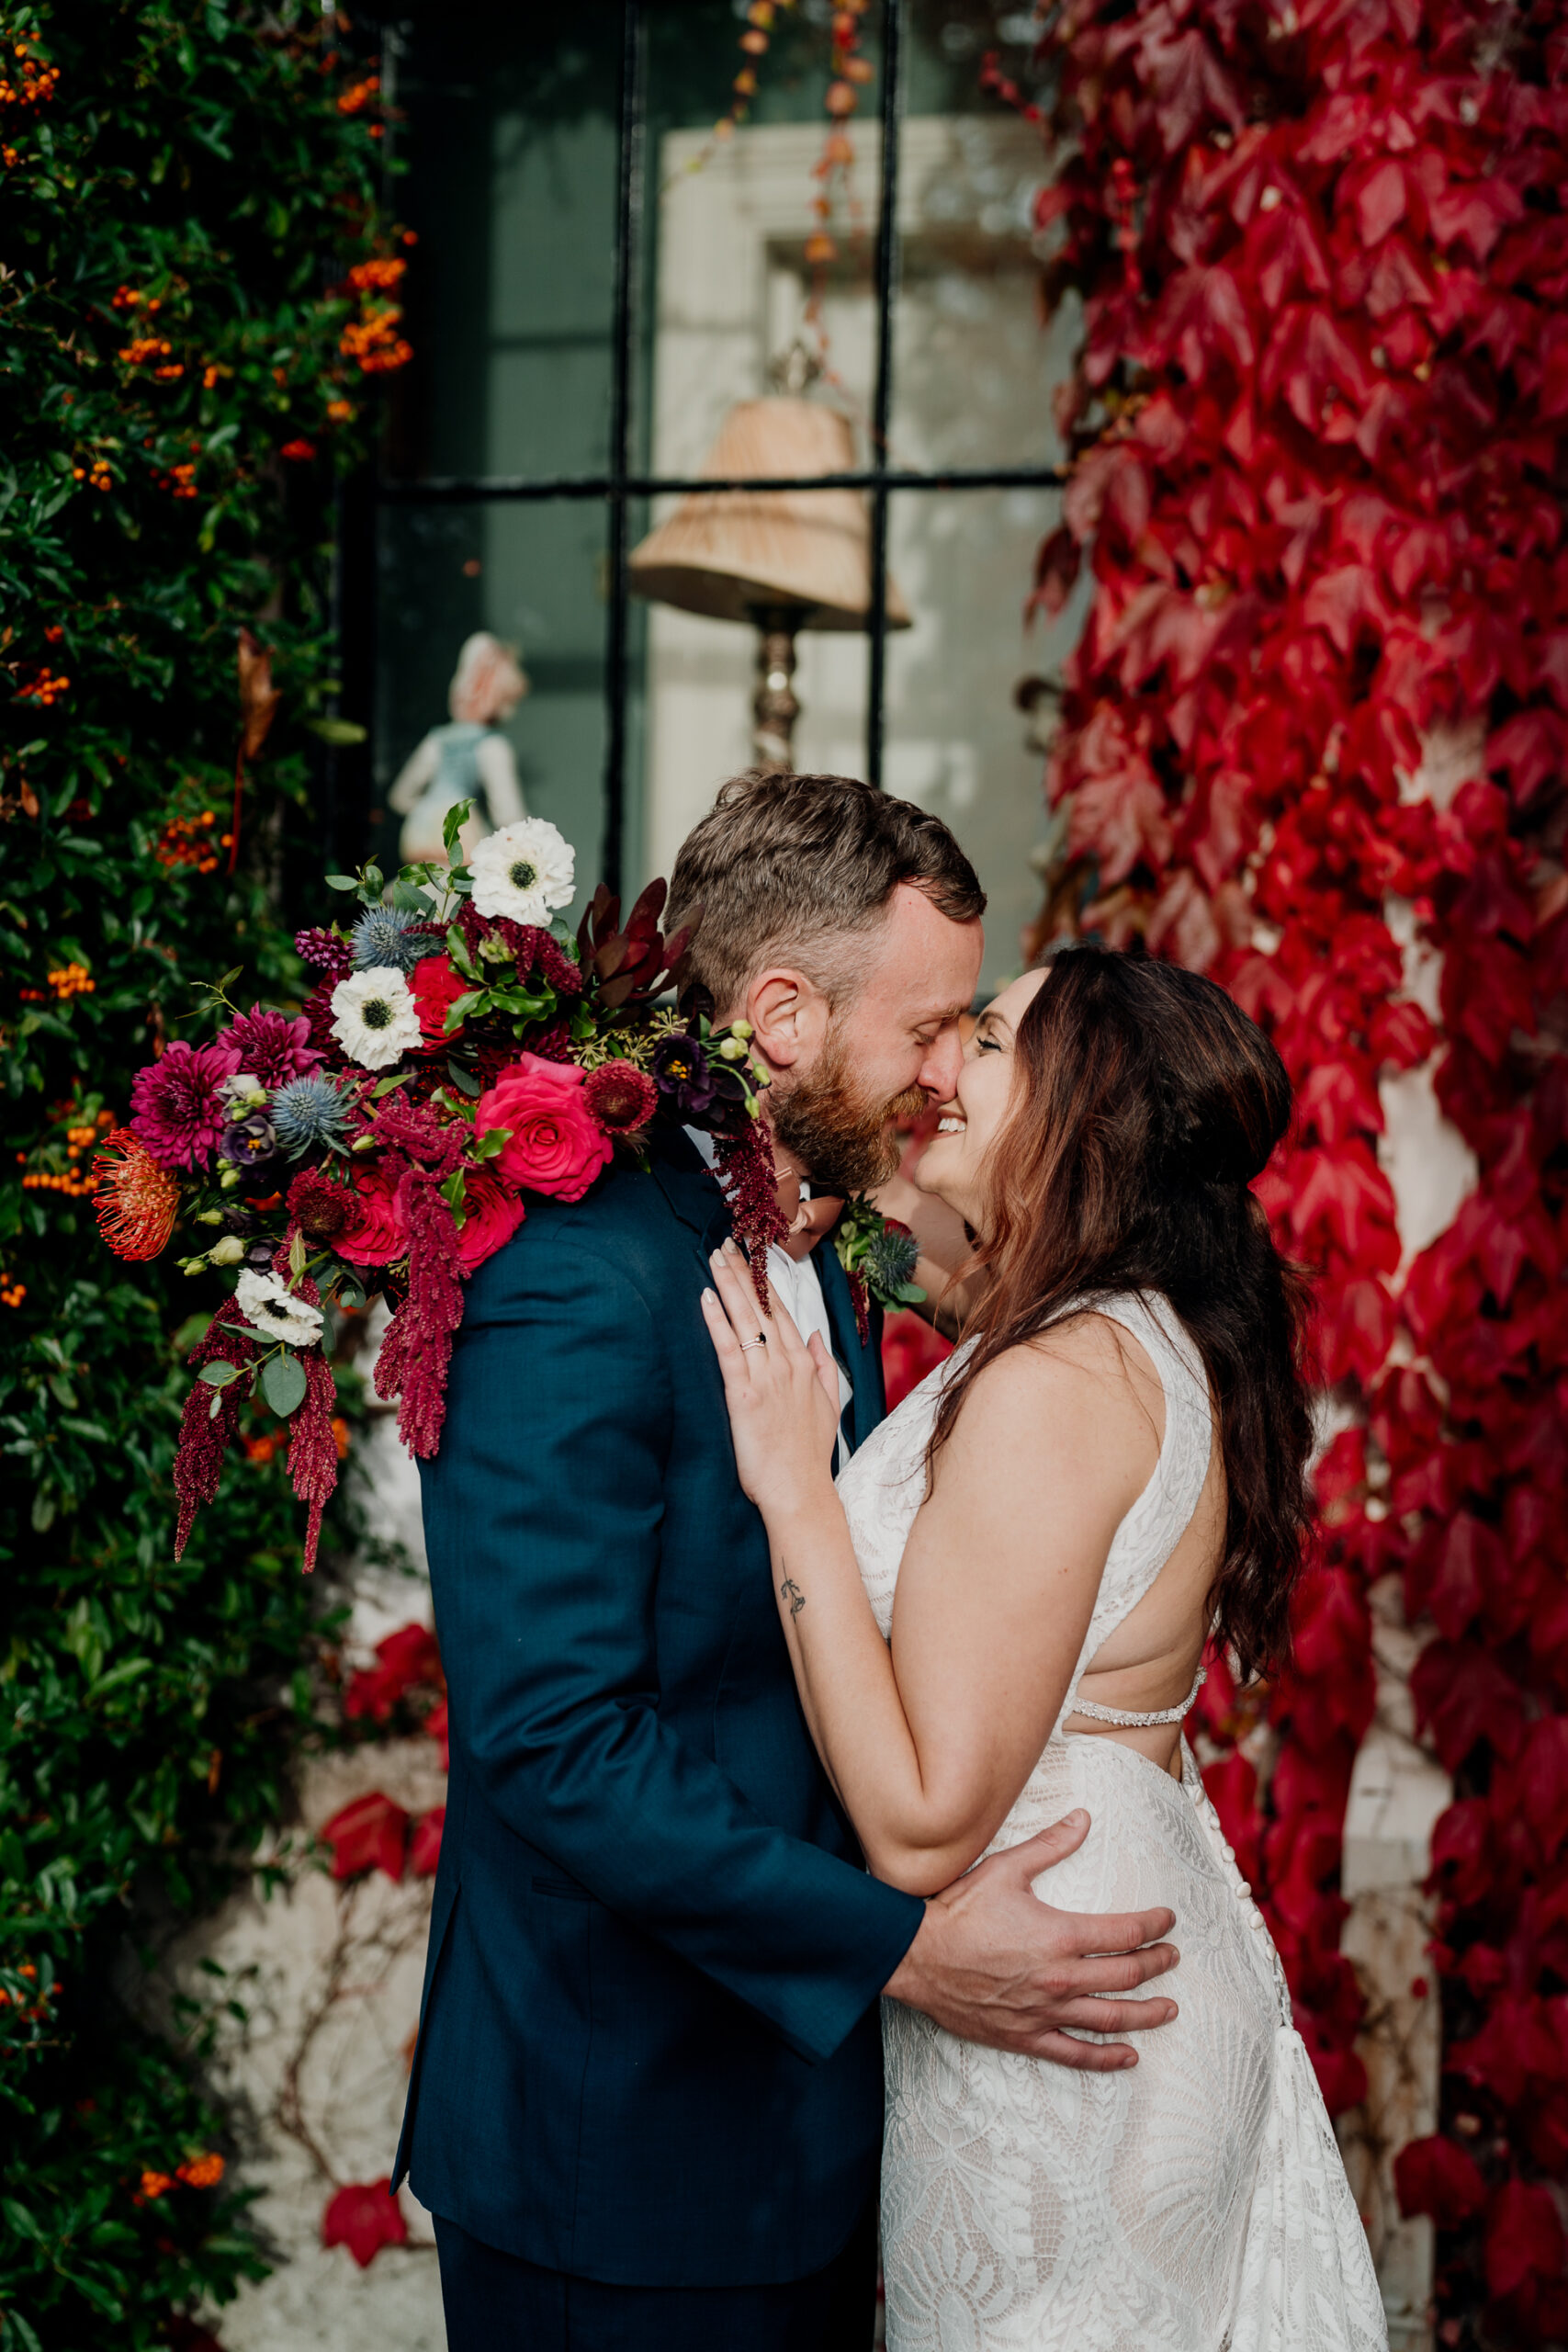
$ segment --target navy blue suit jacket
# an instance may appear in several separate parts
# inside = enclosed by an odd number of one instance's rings
[[[718,1366],[699,1310],[709,1251],[729,1227],[721,1192],[683,1137],[673,1139],[646,1172],[617,1166],[576,1206],[530,1196],[525,1226],[472,1279],[454,1352],[442,1448],[423,1471],[425,1532],[450,1707],[451,1770],[417,2051],[397,2166],[426,2205],[490,2245],[575,2275],[630,2285],[779,2283],[807,2276],[839,2252],[874,2188],[883,2108],[877,1995],[914,1938],[924,1905],[869,1878],[806,1732],[779,1624],[763,1524],[739,1487]],[[844,1275],[827,1244],[815,1254],[836,1345],[854,1388],[845,1434],[863,1441],[885,1411],[877,1337],[860,1346]]]

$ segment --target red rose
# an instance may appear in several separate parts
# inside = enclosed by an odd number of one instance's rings
[[[470,992],[474,984],[463,978],[442,955],[422,957],[409,976],[409,986],[415,1003],[424,1042],[434,1046],[449,1040],[445,1024],[449,1007],[461,996]],[[460,1022],[452,1035],[459,1034],[463,1025]]]
[[[494,1086],[480,1097],[476,1111],[476,1132],[507,1128],[510,1137],[494,1159],[497,1172],[510,1184],[570,1201],[580,1200],[612,1156],[612,1140],[593,1118],[583,1097],[584,1071],[578,1065],[549,1062],[526,1053],[501,1073]]]
[[[383,1171],[374,1169],[355,1172],[355,1193],[359,1219],[351,1231],[337,1242],[338,1255],[350,1263],[367,1267],[387,1265],[405,1254],[409,1244],[406,1228],[396,1201],[394,1181]]]
[[[506,1243],[525,1218],[524,1205],[491,1174],[469,1172],[466,1175],[464,1203],[466,1219],[457,1242],[462,1274],[468,1275]]]

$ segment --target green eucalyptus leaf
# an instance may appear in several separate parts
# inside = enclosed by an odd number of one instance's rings
[[[308,1384],[305,1370],[298,1356],[288,1351],[268,1357],[262,1366],[259,1385],[267,1404],[279,1418],[288,1419],[306,1397]]]
[[[228,1362],[215,1361],[202,1366],[197,1375],[199,1380],[217,1389],[224,1388],[241,1376],[241,1368]]]

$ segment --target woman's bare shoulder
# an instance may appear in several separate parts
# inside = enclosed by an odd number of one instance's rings
[[[976,1373],[961,1408],[954,1434],[984,1439],[1002,1430],[1052,1448],[1070,1450],[1092,1434],[1097,1453],[1112,1432],[1147,1430],[1151,1380],[1157,1394],[1158,1379],[1143,1351],[1123,1328],[1100,1314],[1087,1311],[1070,1316],[1041,1334],[1004,1350]]]

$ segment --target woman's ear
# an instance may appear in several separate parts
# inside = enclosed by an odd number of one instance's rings
[[[752,1025],[754,1045],[771,1068],[784,1069],[814,1058],[827,1034],[831,1009],[823,992],[803,973],[788,967],[775,967],[760,974],[747,991],[746,1016]]]

